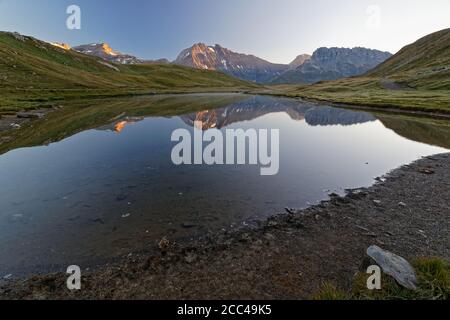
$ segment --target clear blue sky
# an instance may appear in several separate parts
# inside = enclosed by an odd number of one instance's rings
[[[301,53],[311,53],[317,48],[323,46],[353,47],[361,46],[393,52],[425,35],[438,30],[450,27],[450,0],[259,0],[130,0],[126,1],[104,0],[0,0],[0,31],[16,31],[48,41],[59,41],[75,45],[96,42],[108,42],[114,49],[149,59],[165,57],[173,60],[180,51],[196,42],[218,43],[235,51],[254,54],[274,62],[288,63]],[[80,5],[82,12],[82,30],[71,31],[66,28],[66,7],[71,4]]]

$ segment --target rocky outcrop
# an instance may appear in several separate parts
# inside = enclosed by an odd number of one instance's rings
[[[302,54],[298,56],[289,64],[290,69],[292,70],[297,68],[304,64],[306,61],[310,60],[312,56],[308,54]]]
[[[85,54],[95,56],[101,58],[110,62],[122,64],[138,64],[143,62],[136,57],[131,55],[121,53],[112,49],[107,43],[103,43],[99,44],[93,43],[95,44],[82,45],[74,47],[73,50]]]

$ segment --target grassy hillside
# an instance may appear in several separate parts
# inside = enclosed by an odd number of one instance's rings
[[[367,74],[368,77],[373,77],[386,78],[399,84],[412,88],[419,89],[442,90],[450,90],[450,29],[446,29],[427,36],[410,45],[403,48],[394,56]]]
[[[72,98],[158,92],[229,91],[246,89],[254,87],[254,85],[228,76],[223,73],[192,69],[179,66],[164,64],[132,65],[119,65],[108,63],[100,59],[75,52],[71,50],[67,51],[30,37],[10,33],[0,32],[0,113],[14,112],[21,109],[47,104],[52,101],[65,98]]]
[[[450,114],[450,29],[446,29],[427,36],[404,48],[391,58],[386,61],[373,70],[362,76],[349,78],[333,81],[326,81],[311,85],[288,85],[271,87],[266,89],[267,93],[281,94],[294,97],[310,98],[325,101],[382,108],[392,108],[412,111],[435,112]]]

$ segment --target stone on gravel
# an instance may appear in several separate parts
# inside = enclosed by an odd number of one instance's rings
[[[367,255],[375,261],[382,269],[384,273],[394,278],[399,284],[408,289],[413,290],[417,290],[417,278],[414,270],[412,266],[403,258],[399,256],[388,251],[386,251],[377,246],[372,246],[367,249]]]
[[[197,259],[197,255],[194,253],[188,253],[185,258],[185,261],[190,264],[196,261]]]
[[[431,169],[427,168],[421,168],[417,170],[419,171],[417,172],[424,174],[430,175],[435,173],[435,171]]]
[[[170,241],[166,238],[168,237],[164,237],[159,241],[158,246],[160,250],[164,251],[168,249],[170,245]]]
[[[17,118],[22,119],[36,119],[41,118],[45,115],[42,113],[36,113],[24,112],[21,112],[17,113]]]

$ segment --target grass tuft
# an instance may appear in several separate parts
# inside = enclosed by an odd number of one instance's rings
[[[382,290],[368,290],[366,285],[369,275],[361,272],[356,275],[353,284],[352,289],[347,292],[338,289],[334,286],[329,284],[324,284],[318,293],[312,297],[316,300],[448,300],[450,291],[450,264],[448,259],[434,258],[419,258],[414,260],[412,264],[417,273],[418,281],[418,287],[416,291],[409,290],[401,286],[392,278],[383,274],[382,277]]]

